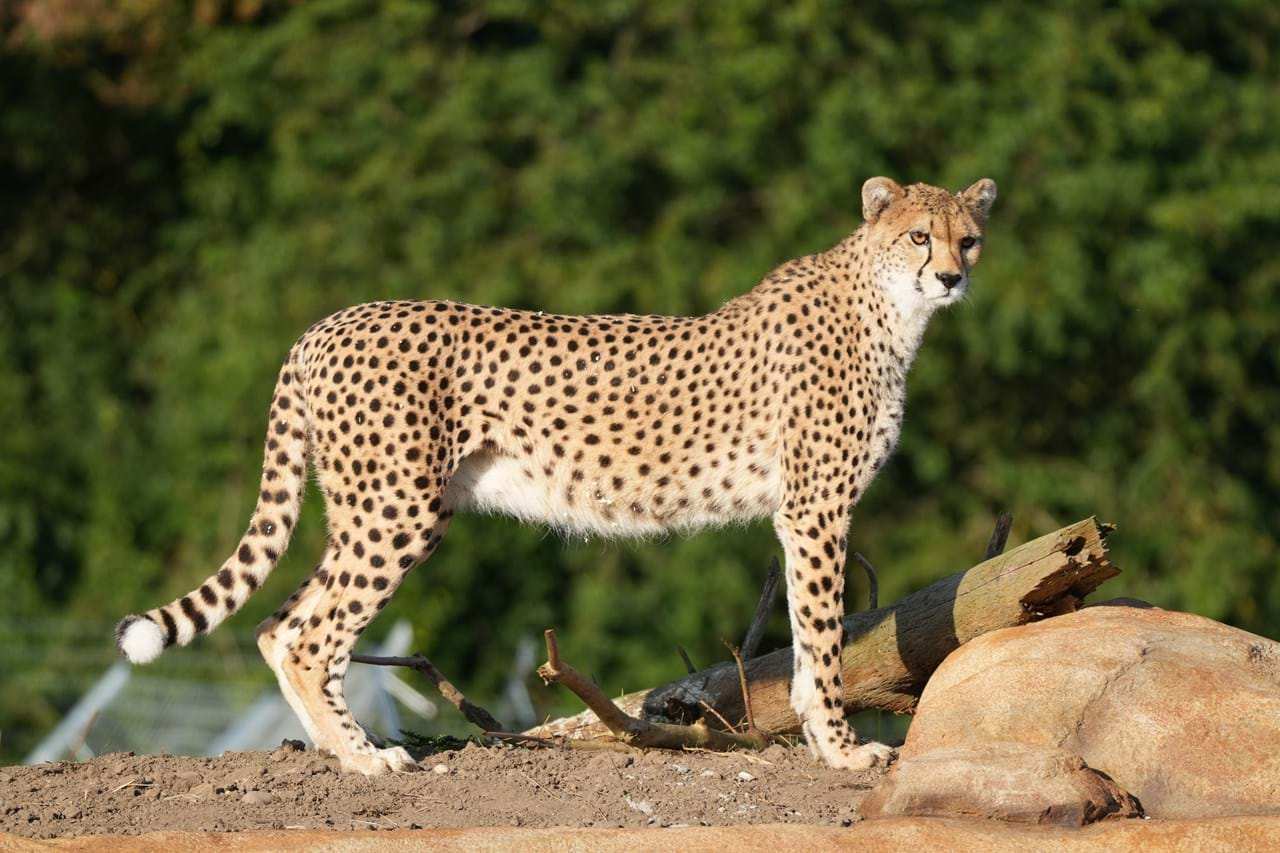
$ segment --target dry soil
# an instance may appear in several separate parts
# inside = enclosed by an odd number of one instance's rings
[[[340,772],[333,758],[289,743],[271,752],[238,752],[211,759],[160,755],[107,754],[89,761],[0,768],[0,831],[33,838],[95,834],[135,834],[160,830],[235,831],[261,829],[355,830],[479,826],[504,827],[576,827],[719,826],[740,824],[787,823],[839,826],[859,821],[858,804],[884,771],[853,773],[828,769],[810,757],[805,747],[774,746],[761,753],[646,752],[587,751],[469,743],[458,749],[425,756],[422,771],[368,779]]]

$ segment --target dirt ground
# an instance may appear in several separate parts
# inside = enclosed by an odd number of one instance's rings
[[[0,767],[0,831],[33,838],[95,834],[135,834],[160,830],[232,831],[256,829],[354,830],[476,826],[575,827],[711,826],[766,823],[849,825],[859,820],[858,804],[884,771],[853,773],[828,769],[810,757],[805,747],[773,746],[761,753],[647,752],[587,751],[470,744],[424,757],[424,771],[370,779],[341,773],[332,757],[289,744],[270,752],[229,753],[215,759],[159,755],[107,754],[86,762]]]

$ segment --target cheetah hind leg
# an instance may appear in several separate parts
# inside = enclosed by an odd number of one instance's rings
[[[281,692],[316,748],[338,755],[345,769],[370,775],[412,769],[416,765],[404,749],[381,750],[383,744],[375,737],[361,729],[375,750],[371,753],[359,750],[361,754],[354,760],[343,758],[344,739],[333,737],[332,726],[323,725],[323,716],[317,717],[313,712],[315,705],[305,700],[310,692],[300,682],[308,666],[297,651],[304,625],[321,618],[317,613],[327,600],[326,587],[329,572],[325,560],[317,570],[290,598],[283,607],[258,626],[257,638],[260,651],[276,676]],[[346,708],[340,692],[333,703],[327,703],[335,710]]]
[[[309,582],[303,586],[275,618],[274,635],[266,643],[260,633],[259,644],[279,678],[283,692],[317,746],[338,756],[344,770],[372,775],[416,769],[416,763],[402,747],[381,748],[352,716],[341,688],[355,642],[374,616],[382,609],[406,573],[430,554],[442,536],[448,520],[434,518],[422,534],[397,525],[384,530],[376,553],[334,550]]]
[[[333,753],[346,771],[375,775],[412,769],[417,765],[403,748],[382,749],[376,745],[352,715],[342,690],[350,652],[358,633],[347,624],[352,617],[348,609],[354,601],[361,612],[365,606],[349,596],[350,589],[339,582],[342,573],[351,571],[340,557],[327,574],[317,573],[311,590],[303,593],[295,608],[286,614],[282,628],[272,642],[269,660],[274,657],[282,692],[318,748]]]
[[[328,577],[327,558],[275,613],[257,626],[256,633],[257,644],[264,659],[276,677],[282,694],[316,748],[323,748],[320,731],[286,674],[285,663],[290,647],[301,633],[301,627],[314,613],[324,590],[324,579]]]

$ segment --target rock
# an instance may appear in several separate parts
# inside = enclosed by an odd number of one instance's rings
[[[1080,853],[1207,851],[1273,851],[1280,828],[1280,818],[1255,816],[1192,821],[1107,821],[1080,830],[944,818],[896,818],[859,822],[847,828],[780,824],[670,828],[655,836],[652,826],[624,829],[552,827],[539,829],[520,827],[519,815],[510,818],[515,827],[488,827],[348,832],[328,830],[269,830],[238,833],[162,831],[138,836],[97,836],[59,839],[51,844],[59,851],[200,851],[216,849],[247,852],[320,849],[333,853],[356,853],[373,849],[416,850],[465,853],[477,850],[590,850],[594,853],[627,853],[649,849],[708,851],[755,849],[774,850],[844,850],[862,853],[899,853],[903,851],[980,850],[989,853],[1024,853],[1029,850]],[[36,845],[23,839],[0,834],[0,850],[29,850]]]
[[[1140,609],[1158,609],[1156,606],[1143,600],[1130,597],[1117,597],[1111,599],[1087,604],[1086,607],[1102,607],[1113,606],[1128,607]]]
[[[749,782],[753,781],[755,777],[750,773],[746,771],[740,771],[736,776],[737,781],[744,782]]]
[[[940,749],[968,747],[980,750],[1001,741],[1069,751],[1137,798],[1150,818],[1190,818],[1250,814],[1280,814],[1280,644],[1191,614],[1108,605],[983,635],[953,652],[929,679],[900,755],[902,765]]]
[[[182,771],[175,774],[174,778],[178,788],[184,785],[188,788],[200,784],[204,775],[194,771]]]
[[[432,767],[433,774],[442,775],[450,773],[450,768],[445,764],[439,763]]]
[[[1008,743],[979,746],[942,747],[898,764],[861,805],[860,812],[867,818],[895,815],[983,817],[1021,823],[1081,826],[1106,818],[1140,817],[1143,813],[1137,802],[1108,778],[1087,767],[1079,757],[1060,750]]]
[[[206,799],[214,797],[217,793],[214,785],[208,781],[194,786],[187,792],[189,796],[199,799]]]
[[[275,797],[270,791],[255,790],[246,793],[242,796],[241,801],[246,804],[256,806],[268,805],[274,802]]]
[[[625,801],[629,808],[647,816],[651,816],[655,813],[652,805],[646,800],[633,800],[630,796],[626,796]]]

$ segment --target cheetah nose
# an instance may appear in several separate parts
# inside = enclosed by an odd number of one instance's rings
[[[935,274],[938,279],[948,291],[955,287],[961,280],[963,276],[959,273],[942,273],[940,272]]]

